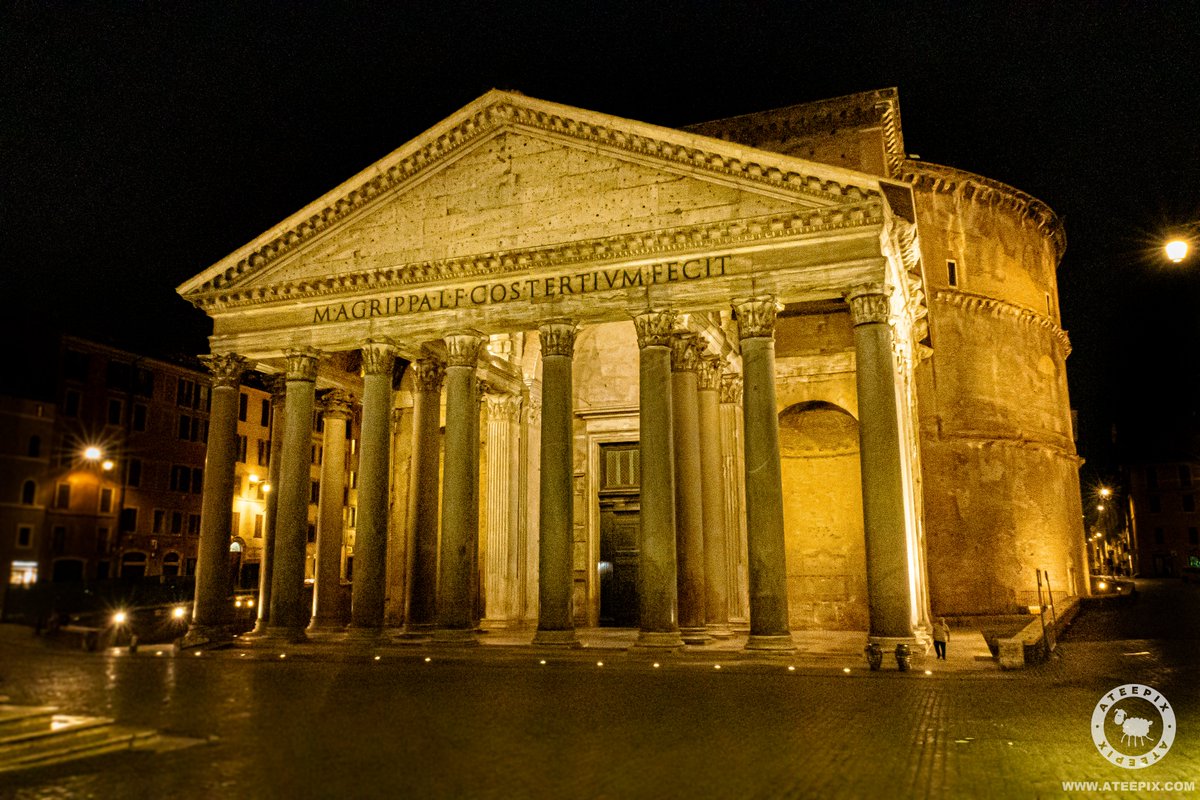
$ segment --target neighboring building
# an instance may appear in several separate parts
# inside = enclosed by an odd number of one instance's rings
[[[53,396],[44,400],[0,398],[0,486],[5,496],[0,506],[0,563],[12,587],[38,583],[75,584],[113,579],[184,578],[195,574],[211,396],[211,376],[201,366],[151,358],[70,336],[63,337],[53,368]],[[265,511],[270,453],[271,395],[250,380],[239,390],[234,499],[229,533],[230,573],[237,588],[257,590],[266,524]],[[321,431],[316,428],[312,439],[314,495],[321,453]],[[315,524],[315,499],[309,515]],[[313,575],[310,553],[307,575]]]
[[[1131,516],[1139,573],[1144,577],[1179,576],[1184,567],[1200,567],[1200,508],[1197,503],[1200,492],[1200,457],[1179,451],[1171,456],[1139,462],[1127,467],[1130,494]]]
[[[248,364],[287,377],[290,412],[304,416],[316,391],[338,390],[363,399],[365,438],[352,624],[367,629],[401,622],[451,641],[469,640],[477,618],[491,625],[537,624],[544,641],[569,641],[571,625],[639,624],[645,644],[695,640],[748,620],[754,647],[786,646],[789,628],[867,630],[876,644],[915,641],[927,632],[930,616],[1011,613],[1037,602],[1040,577],[1048,576],[1059,595],[1087,593],[1085,545],[1065,367],[1070,344],[1060,324],[1055,272],[1065,246],[1061,224],[1046,205],[1002,183],[905,155],[896,91],[887,89],[673,130],[499,91],[491,91],[180,286],[178,292],[214,318],[213,350],[218,383],[233,390]],[[296,601],[304,572],[291,557],[276,565],[279,616],[270,623],[290,635],[308,622]],[[282,554],[305,536],[293,485],[279,512]],[[293,444],[282,467],[308,456]]]

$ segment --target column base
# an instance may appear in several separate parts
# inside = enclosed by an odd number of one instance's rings
[[[751,634],[744,649],[756,651],[787,652],[793,652],[797,650],[795,642],[790,634],[770,635],[757,635]]]
[[[264,636],[268,627],[268,624],[266,620],[260,618],[256,622],[254,628],[250,631],[243,633],[241,638],[250,639],[255,639]]]
[[[582,647],[582,643],[578,640],[574,629],[560,630],[544,630],[538,629],[533,637],[532,644],[542,646],[565,647],[577,648]]]
[[[661,632],[647,631],[640,631],[637,639],[631,650],[645,649],[662,650],[683,647],[683,641],[678,631]]]
[[[314,619],[306,629],[306,634],[322,634],[341,633],[346,631],[346,626],[342,621],[334,619],[322,620],[318,620]]]
[[[680,636],[684,644],[689,645],[704,645],[713,641],[713,638],[705,627],[699,628],[681,628],[680,632]]]
[[[384,632],[382,626],[377,627],[373,626],[362,626],[356,627],[352,625],[342,629],[345,634],[345,640],[351,642],[374,642],[378,640],[382,637]]]
[[[399,640],[410,641],[426,640],[432,637],[435,629],[433,623],[408,624],[395,638]]]
[[[224,626],[192,625],[180,640],[178,649],[186,649],[200,647],[209,647],[224,644],[232,640],[232,637]]]
[[[706,628],[708,635],[714,639],[722,640],[731,638],[735,635],[728,623],[710,623]]]
[[[309,641],[304,629],[296,629],[268,626],[262,636],[258,638],[257,642],[268,646],[298,644]]]
[[[474,629],[452,629],[438,628],[433,631],[432,638],[432,644],[440,646],[467,647],[479,646],[479,642],[476,637]]]

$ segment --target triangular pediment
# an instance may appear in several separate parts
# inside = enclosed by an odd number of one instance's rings
[[[594,248],[634,237],[673,236],[675,231],[700,231],[734,222],[777,219],[781,215],[831,210],[872,202],[879,186],[868,176],[716,140],[494,90],[179,287],[180,293],[192,299],[233,292],[240,294],[338,276],[362,276],[483,259],[498,259],[580,246]]]

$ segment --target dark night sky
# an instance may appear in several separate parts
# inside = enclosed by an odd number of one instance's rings
[[[180,283],[492,87],[658,124],[672,126],[887,86],[899,87],[907,150],[930,161],[958,166],[1011,184],[1047,202],[1065,220],[1069,244],[1059,277],[1064,325],[1072,335],[1071,392],[1083,424],[1082,453],[1101,468],[1108,458],[1108,428],[1193,415],[1200,406],[1200,259],[1184,270],[1165,267],[1152,247],[1170,222],[1200,218],[1200,15],[1191,3],[952,3],[915,6],[853,2],[568,3],[562,2],[294,3],[19,3],[7,5],[0,29],[0,222],[4,333],[17,351],[6,383],[26,373],[21,358],[53,330],[64,329],[143,351],[205,352],[206,318],[173,294]]]

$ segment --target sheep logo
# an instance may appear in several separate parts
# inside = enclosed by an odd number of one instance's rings
[[[1139,769],[1158,762],[1168,753],[1176,734],[1176,718],[1170,703],[1154,688],[1140,684],[1124,684],[1104,694],[1094,708],[1091,720],[1091,729],[1093,741],[1101,755],[1115,765],[1130,769]]]

